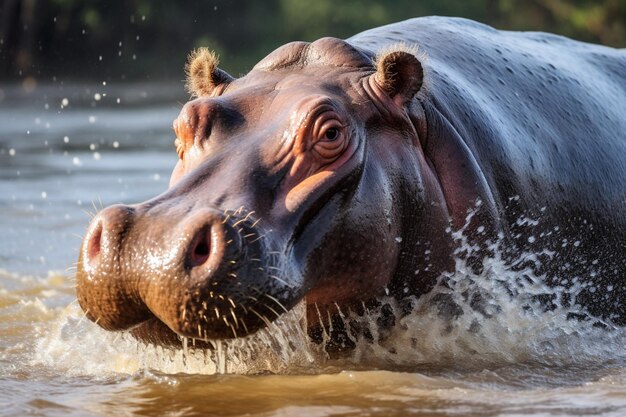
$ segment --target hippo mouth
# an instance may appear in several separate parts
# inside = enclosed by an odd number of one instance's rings
[[[218,341],[229,343],[235,342],[237,346],[249,346],[249,348],[256,348],[260,345],[270,344],[277,340],[277,335],[284,335],[283,339],[292,341],[297,338],[302,341],[302,345],[309,346],[308,321],[306,299],[302,298],[293,308],[279,317],[271,318],[272,322],[264,321],[264,326],[249,334],[240,335],[236,338],[219,338],[205,339],[194,337],[186,337],[175,332],[159,319],[154,316],[127,331],[133,338],[142,343],[176,349],[214,350]]]
[[[152,344],[160,346],[179,348],[183,346],[182,337],[169,328],[169,327],[155,316],[153,316],[130,330],[130,334],[135,338],[140,341],[148,344]],[[194,340],[196,345],[200,348],[208,349],[212,346],[207,341],[201,340]]]
[[[77,273],[77,293],[79,302],[88,317],[107,330],[128,330],[137,338],[147,342],[171,346],[180,345],[181,336],[201,341],[246,337],[265,327],[291,309],[303,297],[296,284],[298,275],[289,267],[284,253],[271,237],[260,229],[251,212],[205,210],[185,218],[177,226],[166,231],[149,226],[164,215],[143,206],[112,206],[102,211],[92,223],[81,249]],[[171,242],[167,246],[157,242]],[[139,251],[138,246],[148,248]]]

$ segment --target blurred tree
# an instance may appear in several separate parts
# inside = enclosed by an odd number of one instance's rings
[[[412,17],[432,14],[462,16],[483,22],[502,29],[550,31],[582,40],[626,47],[626,0],[465,0],[398,0],[392,1],[370,0],[317,0],[313,2],[308,0],[230,0],[167,1],[163,0],[0,0],[0,79],[30,77],[66,79],[110,79],[183,78],[182,68],[187,54],[194,47],[206,45],[219,51],[225,69],[237,75],[247,70],[263,56],[281,44],[293,40],[312,40],[324,36],[348,37],[365,29]]]

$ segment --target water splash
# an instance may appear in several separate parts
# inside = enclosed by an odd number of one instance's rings
[[[141,343],[127,333],[115,333],[104,331],[85,318],[78,305],[74,303],[63,309],[47,328],[40,332],[31,361],[33,365],[41,364],[61,370],[70,375],[106,375],[112,373],[125,373],[130,374],[153,370],[165,373],[230,374],[287,373],[294,370],[311,368],[318,354],[306,336],[305,307],[304,301],[297,305],[289,312],[266,328],[249,337],[226,341],[211,341],[213,349],[196,349],[192,341],[183,338],[183,349],[173,349]]]
[[[380,299],[378,307],[367,309],[361,314],[350,312],[344,316],[344,324],[350,330],[348,335],[356,347],[347,360],[354,365],[390,369],[425,366],[469,368],[518,363],[532,363],[550,366],[560,366],[585,363],[596,363],[608,360],[626,361],[626,330],[591,315],[575,301],[579,293],[589,285],[580,280],[557,279],[562,285],[546,285],[546,275],[537,275],[538,266],[556,254],[546,248],[536,252],[522,252],[514,263],[504,258],[504,236],[488,244],[489,257],[482,258],[482,269],[477,273],[468,260],[481,249],[467,239],[466,230],[477,211],[468,213],[464,228],[451,233],[457,244],[454,272],[442,274],[435,288],[426,295],[398,300],[388,296]],[[521,216],[517,223],[531,229],[539,225],[539,220]],[[381,326],[381,323],[393,323],[393,326]]]
[[[616,327],[599,319],[593,319],[573,301],[586,284],[562,279],[563,285],[545,285],[546,277],[535,273],[541,262],[554,256],[550,250],[522,253],[514,268],[502,253],[502,236],[488,247],[491,256],[483,259],[481,272],[476,272],[468,260],[479,248],[467,239],[465,231],[473,216],[473,212],[468,215],[465,228],[450,232],[458,244],[454,271],[441,276],[435,288],[426,295],[398,300],[388,296],[380,298],[378,307],[366,309],[364,313],[341,312],[354,349],[340,359],[329,360],[326,350],[327,337],[319,347],[308,339],[306,321],[306,306],[304,301],[269,327],[249,337],[228,341],[212,341],[212,349],[196,349],[193,340],[183,339],[183,348],[176,350],[142,344],[128,334],[106,332],[85,319],[76,303],[56,312],[56,316],[36,334],[37,343],[30,362],[63,370],[67,373],[99,375],[118,372],[132,374],[150,369],[165,373],[219,374],[294,373],[317,373],[335,369],[419,369],[425,366],[462,368],[491,367],[501,364],[532,363],[549,366],[603,362],[613,360],[626,361],[626,329]],[[532,229],[539,224],[537,220],[521,217],[517,223]],[[37,312],[46,308],[37,303]]]

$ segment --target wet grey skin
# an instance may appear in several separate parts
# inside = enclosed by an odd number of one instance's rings
[[[190,65],[190,85],[197,98],[187,103],[174,123],[179,157],[168,191],[142,204],[108,206],[93,219],[80,250],[77,278],[77,299],[89,318],[108,330],[131,329],[138,338],[163,344],[176,343],[178,336],[207,340],[243,337],[267,326],[306,296],[311,334],[334,318],[388,293],[399,298],[418,297],[431,290],[443,272],[453,270],[455,256],[462,256],[480,274],[483,257],[493,254],[494,241],[513,269],[526,266],[523,254],[544,252],[532,268],[549,284],[576,288],[567,300],[539,299],[548,309],[556,302],[580,305],[580,318],[593,318],[606,325],[626,324],[625,280],[626,203],[626,52],[542,33],[503,32],[465,19],[433,17],[415,19],[366,31],[346,40],[324,38],[312,43],[293,42],[274,51],[238,80],[217,68],[213,55],[197,53]],[[453,231],[461,228],[478,250],[459,255]]]

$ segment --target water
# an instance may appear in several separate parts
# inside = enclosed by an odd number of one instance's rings
[[[185,341],[186,350],[171,351],[140,344],[127,335],[105,332],[84,318],[75,300],[72,266],[91,213],[104,205],[144,200],[164,190],[175,158],[171,125],[185,99],[180,86],[158,85],[96,85],[39,87],[29,95],[18,87],[2,86],[0,106],[0,390],[0,416],[99,416],[104,415],[329,416],[460,415],[479,416],[626,415],[626,334],[622,329],[599,328],[590,323],[567,320],[567,306],[548,312],[533,307],[531,295],[548,291],[539,280],[521,283],[513,300],[497,281],[516,279],[497,258],[490,262],[481,276],[474,276],[458,261],[457,273],[447,278],[453,287],[412,302],[409,315],[396,317],[396,327],[390,331],[374,326],[381,312],[372,310],[367,317],[352,317],[370,330],[371,337],[355,337],[356,350],[342,359],[331,359],[305,337],[302,306],[266,332],[246,341],[217,344],[211,353],[194,349],[193,340]],[[485,314],[470,309],[459,295],[466,290],[492,295]],[[454,298],[465,313],[456,319],[444,318],[434,302],[436,295]],[[396,314],[401,309],[391,300],[384,300]]]

